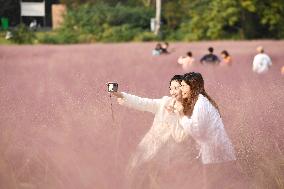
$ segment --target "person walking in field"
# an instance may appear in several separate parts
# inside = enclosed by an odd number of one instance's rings
[[[252,68],[253,72],[260,74],[268,72],[268,71],[272,65],[272,63],[271,59],[268,55],[264,53],[264,48],[261,46],[260,46],[256,49],[258,53],[255,57],[254,56]]]

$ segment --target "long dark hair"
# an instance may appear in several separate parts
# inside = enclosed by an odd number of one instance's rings
[[[182,105],[183,103],[184,110],[183,110],[185,115],[191,116],[193,111],[194,107],[195,104],[198,99],[198,95],[201,94],[207,98],[210,102],[218,111],[220,114],[218,106],[214,100],[206,93],[204,86],[204,81],[202,75],[199,73],[193,72],[188,73],[184,74],[183,79],[183,80],[186,84],[190,86],[191,93],[190,97],[183,99]]]
[[[224,50],[220,53],[222,54],[226,55],[224,56],[226,57],[230,56],[229,55],[228,51]]]
[[[173,81],[178,81],[180,84],[183,79],[183,75],[175,75],[171,78],[170,83]]]

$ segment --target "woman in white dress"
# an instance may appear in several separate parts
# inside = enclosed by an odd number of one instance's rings
[[[225,188],[238,188],[239,180],[240,176],[236,168],[235,163],[236,158],[232,144],[225,130],[218,107],[214,100],[205,92],[204,85],[204,81],[200,73],[192,72],[185,74],[181,83],[182,98],[183,98],[182,102],[179,101],[175,103],[175,112],[180,116],[180,125],[184,128],[185,132],[192,136],[199,145],[200,147],[200,154],[204,172],[204,188],[216,188],[220,189]]]
[[[178,116],[171,113],[173,109],[173,102],[180,101],[181,97],[180,84],[182,76],[176,75],[170,80],[170,93],[171,97],[165,96],[160,99],[153,99],[143,98],[122,92],[114,92],[113,94],[118,98],[118,102],[122,105],[142,111],[146,111],[155,114],[155,117],[152,126],[143,138],[139,144],[129,163],[127,173],[129,188],[135,189],[140,188],[166,188],[159,185],[159,175],[166,174],[167,171],[174,166],[182,166],[183,163],[189,163],[194,160],[197,155],[197,151],[193,139],[187,135],[179,124]],[[170,179],[173,179],[172,175]]]

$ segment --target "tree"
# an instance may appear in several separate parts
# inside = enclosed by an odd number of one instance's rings
[[[155,35],[158,35],[160,29],[161,17],[161,0],[156,0],[156,10],[155,25],[155,32],[154,30]]]
[[[18,2],[14,0],[6,1],[8,0],[0,0],[1,9],[0,10],[0,15],[3,16],[7,16],[7,14],[9,11],[10,10],[14,8],[16,3]]]
[[[243,38],[247,39],[256,38],[276,38],[283,37],[284,31],[283,20],[284,22],[284,2],[280,0],[269,0],[265,1],[245,0],[247,1],[239,0],[191,0],[188,4],[189,8],[185,17],[189,18],[183,21],[180,26],[180,32],[185,34],[183,38],[190,40],[236,38]]]

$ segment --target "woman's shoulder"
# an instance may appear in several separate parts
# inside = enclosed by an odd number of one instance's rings
[[[201,94],[200,93],[197,101],[197,106],[200,111],[214,112],[218,112],[218,111],[214,106],[209,100],[208,98]]]
[[[197,102],[203,102],[207,100],[208,102],[208,100],[204,95],[200,94],[199,93]]]
[[[204,95],[200,94],[198,95],[198,99],[196,103],[197,107],[211,106],[210,105],[211,103],[210,102]]]

